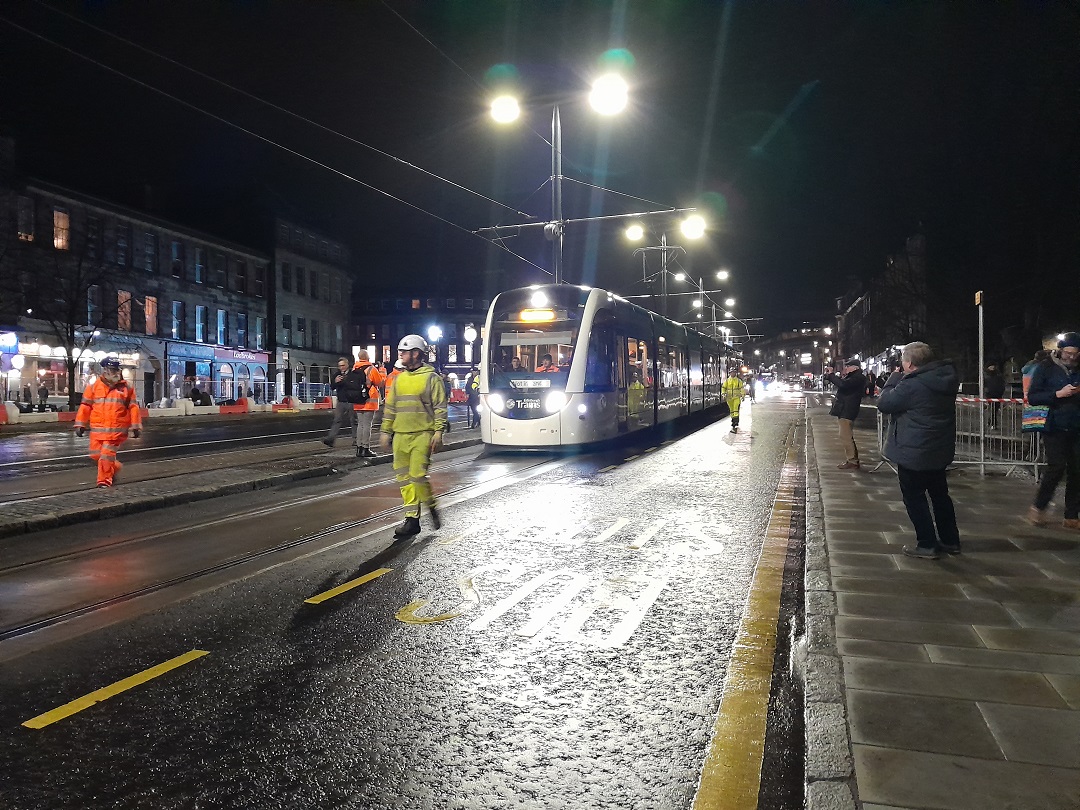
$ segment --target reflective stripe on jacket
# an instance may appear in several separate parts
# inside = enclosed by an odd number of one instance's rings
[[[119,434],[126,436],[129,428],[141,428],[142,424],[141,410],[136,400],[134,391],[123,379],[112,388],[102,380],[98,379],[84,390],[82,401],[77,413],[75,423],[76,427],[89,428],[92,437],[103,438]]]
[[[745,390],[744,385],[740,379],[734,376],[729,376],[724,382],[722,386],[722,396],[725,400],[742,399],[745,394]]]
[[[387,391],[381,430],[386,433],[414,433],[428,431],[444,431],[447,424],[447,398],[443,382],[430,365],[424,365],[414,371],[402,370]]]

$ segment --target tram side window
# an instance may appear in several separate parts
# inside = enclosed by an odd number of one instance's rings
[[[652,374],[648,350],[648,345],[645,340],[633,337],[628,337],[624,357],[627,367],[624,373],[627,384],[632,384],[636,378],[647,389],[651,388],[653,384]]]
[[[585,384],[585,390],[590,392],[609,391],[614,388],[614,337],[611,327],[606,326],[592,329],[590,337],[586,361]]]

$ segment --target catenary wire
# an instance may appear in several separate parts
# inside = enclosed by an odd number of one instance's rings
[[[386,197],[443,223],[455,229],[474,236],[506,252],[525,263],[551,275],[551,271],[510,250],[500,243],[481,235],[447,219],[340,170],[262,135],[161,89],[90,57],[0,15],[0,20],[16,29],[144,88],[272,146]]]

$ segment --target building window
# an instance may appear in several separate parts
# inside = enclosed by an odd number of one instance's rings
[[[456,309],[456,299],[448,298],[445,302],[446,309]]]
[[[288,224],[284,223],[278,223],[278,243],[284,246],[287,246],[289,242],[290,232],[290,228]]]
[[[300,347],[305,347],[306,343],[306,318],[299,316],[296,319],[296,345]]]
[[[30,198],[21,196],[18,199],[18,208],[17,223],[18,239],[21,241],[33,242],[35,233],[34,201]]]
[[[207,342],[208,328],[208,307],[201,305],[196,305],[196,334],[195,336],[196,342],[203,343]]]
[[[320,328],[320,324],[318,320],[312,319],[310,322],[310,347],[316,350],[321,350],[323,347],[321,343]]]
[[[330,287],[329,274],[326,270],[321,273],[321,297],[324,302],[330,302]]]
[[[291,263],[283,262],[280,269],[280,284],[282,291],[291,292],[293,287],[293,283],[292,268],[290,264]]]
[[[131,325],[132,293],[124,290],[118,290],[117,295],[117,330],[131,332]]]
[[[263,350],[265,347],[265,318],[260,316],[256,318],[255,341],[255,346],[256,350]]]
[[[91,326],[96,326],[100,325],[101,309],[101,288],[96,285],[88,287],[87,294],[87,324]]]
[[[341,279],[335,275],[332,280],[332,304],[341,304],[342,288]]]
[[[212,258],[213,263],[212,268],[212,282],[214,286],[222,289],[226,289],[227,275],[227,257],[222,254],[214,254]]]
[[[170,255],[170,259],[171,275],[175,278],[182,278],[184,267],[184,244],[176,239],[171,242]]]
[[[287,346],[292,344],[292,320],[291,315],[283,314],[282,317],[282,344]]]
[[[335,334],[336,342],[334,350],[339,351],[344,351],[343,331],[343,327],[340,323],[335,326]]]
[[[156,335],[158,332],[158,313],[157,298],[153,296],[146,296],[144,305],[145,323],[145,335]]]
[[[259,265],[255,267],[254,276],[254,295],[260,298],[264,297],[265,293],[266,270],[267,270],[266,266]]]
[[[238,259],[235,263],[235,268],[233,276],[234,291],[243,294],[247,294],[247,262]]]
[[[390,337],[390,324],[381,324],[381,339],[389,341]]]
[[[300,265],[295,268],[295,293],[300,296],[304,296],[306,288],[306,269]]]
[[[319,273],[314,269],[310,271],[309,281],[310,279],[310,295],[312,299],[319,299]]]
[[[87,216],[86,248],[85,254],[87,259],[95,262],[100,260],[102,255],[102,242],[103,232],[102,221],[99,217],[93,216]]]
[[[463,302],[463,308],[467,310],[472,310],[474,307],[474,300],[470,298],[465,298]]]
[[[339,245],[335,244],[332,248],[332,258],[336,261],[340,261],[341,257],[341,249]]]
[[[183,301],[172,301],[171,338],[178,340],[184,339],[186,334],[185,313],[185,305]]]
[[[447,363],[458,363],[458,346],[454,343],[449,343],[448,346],[448,354]]]
[[[55,208],[53,212],[54,248],[58,250],[70,250],[70,215],[65,209]]]
[[[437,303],[436,299],[430,298],[426,300],[426,308],[429,310],[433,310],[437,309]]]
[[[323,258],[327,258],[329,254],[329,247],[328,242],[324,241],[320,241],[319,246],[319,256]]]
[[[221,309],[217,309],[217,345],[229,345],[229,334],[228,311]]]
[[[237,313],[236,336],[236,346],[240,348],[248,348],[248,337],[247,333],[248,317],[246,313]]]
[[[412,299],[411,304],[411,309],[415,310],[419,310],[421,307],[421,303],[420,299]]]
[[[157,235],[151,232],[145,232],[144,237],[144,268],[146,272],[156,272],[158,259],[157,254]]]
[[[303,233],[301,229],[297,228],[293,230],[292,241],[293,246],[300,247],[303,243]]]
[[[131,238],[131,226],[128,224],[118,224],[116,229],[115,248],[115,259],[118,266],[125,267],[129,266],[131,256],[130,252]]]
[[[196,247],[194,259],[194,282],[200,284],[204,283],[206,270],[206,248]]]
[[[406,301],[402,299],[395,299],[395,307],[396,311],[406,311]]]

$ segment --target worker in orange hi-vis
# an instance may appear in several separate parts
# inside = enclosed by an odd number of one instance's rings
[[[75,422],[76,435],[82,437],[88,428],[90,432],[90,457],[98,462],[97,487],[111,487],[117,474],[122,466],[116,457],[119,446],[128,438],[129,430],[136,439],[140,437],[142,425],[141,410],[136,400],[135,393],[122,376],[119,360],[108,356],[100,362],[101,372],[99,378],[85,389]]]

